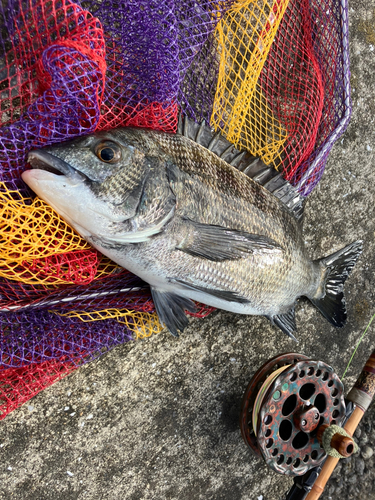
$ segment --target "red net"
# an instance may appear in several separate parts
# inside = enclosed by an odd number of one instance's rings
[[[79,284],[87,284],[93,281],[97,274],[100,258],[97,253],[88,249],[86,250],[66,253],[54,255],[43,259],[36,259],[29,262],[24,262],[23,267],[25,271],[29,271],[29,277],[37,275],[42,281],[44,277],[47,282],[53,282],[56,275],[60,282],[74,283]]]
[[[57,381],[68,375],[73,371],[79,367],[72,363],[67,363],[62,359],[58,360],[50,360],[39,364],[35,364],[24,367],[7,369],[0,371],[0,420],[4,419],[8,414],[29,400],[34,396]]]
[[[19,183],[20,172],[24,169],[25,156],[31,148],[54,142],[59,142],[95,129],[99,118],[99,102],[105,87],[105,46],[102,29],[99,21],[76,4],[69,2],[31,2],[27,4],[9,3],[7,11],[3,13],[3,32],[7,28],[8,39],[2,43],[5,56],[5,66],[2,71],[1,117],[1,146],[8,153],[1,158],[2,181],[14,181],[9,186],[25,186]]]
[[[285,130],[287,138],[286,142],[272,161],[276,167],[284,172],[284,177],[289,181],[293,179],[301,164],[309,158],[315,146],[322,113],[324,98],[324,93],[321,70],[317,61],[312,42],[310,6],[305,2],[290,0],[260,76],[259,83],[265,98],[274,116]]]

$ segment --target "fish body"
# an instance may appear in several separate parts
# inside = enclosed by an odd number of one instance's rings
[[[187,136],[140,129],[122,128],[95,134],[71,142],[29,153],[29,162],[33,168],[22,173],[24,181],[97,249],[150,284],[155,306],[161,320],[175,336],[187,325],[185,310],[194,311],[194,300],[218,308],[242,314],[264,315],[291,337],[295,329],[294,308],[297,298],[307,296],[334,325],[342,326],[346,319],[343,284],[361,252],[361,242],[356,242],[328,258],[314,261],[309,258],[304,245],[300,223],[289,208],[267,189],[211,151]]]

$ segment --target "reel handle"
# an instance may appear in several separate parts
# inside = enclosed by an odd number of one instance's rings
[[[347,399],[353,402],[356,406],[352,414],[349,418],[344,427],[345,431],[352,436],[375,395],[375,349],[367,361],[359,377],[354,386],[348,394]],[[340,459],[328,456],[319,475],[306,498],[306,500],[317,500],[322,494],[328,480],[337,464]]]
[[[352,455],[354,451],[355,447],[353,439],[342,435],[336,432],[332,437],[330,443],[331,447],[337,450],[340,454],[346,458]],[[325,424],[319,427],[317,433],[317,437],[318,441],[322,444],[323,440],[323,435],[325,431],[329,426]]]

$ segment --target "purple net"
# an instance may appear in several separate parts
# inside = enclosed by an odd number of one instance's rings
[[[1,330],[0,341],[2,356],[2,367],[22,367],[32,364],[57,359],[64,359],[64,363],[82,363],[91,360],[115,346],[133,339],[133,334],[122,324],[115,319],[108,319],[104,321],[96,321],[88,324],[90,328],[83,328],[87,324],[76,320],[76,318],[62,317],[46,310],[38,311],[33,310],[26,312],[16,312],[1,315],[0,320]]]
[[[124,124],[124,117],[139,114],[153,102],[159,103],[165,111],[185,101],[185,91],[189,94],[190,99],[194,94],[194,87],[182,85],[186,75],[193,63],[202,56],[202,47],[207,46],[218,21],[234,1],[204,0],[199,2],[191,1],[182,2],[170,0],[158,1],[148,1],[116,2],[115,9],[112,1],[99,2],[94,0],[87,0],[81,4],[99,18],[103,26],[107,43],[107,79],[106,94],[102,107],[102,114],[100,128],[108,128]],[[176,113],[173,120],[162,115],[157,122],[150,127],[168,131],[176,131]]]
[[[1,279],[0,284],[2,293],[0,297],[0,343],[1,363],[2,367],[19,367],[34,363],[40,363],[47,360],[64,358],[65,362],[76,363],[80,356],[80,363],[85,362],[118,344],[134,338],[134,334],[123,324],[114,319],[109,319],[104,321],[84,322],[77,317],[58,316],[74,311],[99,311],[105,309],[121,309],[126,308],[132,311],[155,312],[148,286],[141,280],[124,269],[114,274],[94,281],[88,285],[50,287],[43,285],[37,286]]]

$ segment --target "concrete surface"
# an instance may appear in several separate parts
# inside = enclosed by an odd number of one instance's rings
[[[364,239],[365,251],[346,286],[349,320],[344,329],[337,330],[330,326],[309,302],[302,300],[297,308],[298,346],[264,319],[217,312],[202,320],[194,319],[185,333],[177,340],[165,332],[150,339],[118,347],[45,391],[11,414],[0,425],[0,499],[28,500],[123,500],[157,499],[200,500],[274,500],[280,498],[292,481],[268,471],[264,463],[252,457],[242,440],[238,425],[240,402],[245,389],[256,369],[269,358],[282,352],[294,350],[329,363],[341,376],[354,347],[374,312],[375,226],[374,210],[375,180],[374,76],[375,72],[375,0],[352,4],[351,12],[351,59],[353,94],[353,115],[350,127],[332,152],[327,169],[319,186],[308,199],[303,232],[312,257],[327,255],[358,238]],[[366,358],[375,346],[374,324],[361,344],[345,380],[347,391],[355,380]],[[341,498],[375,499],[374,484],[363,484],[339,494]],[[375,422],[374,407],[366,421]],[[365,466],[373,470],[373,458]]]

